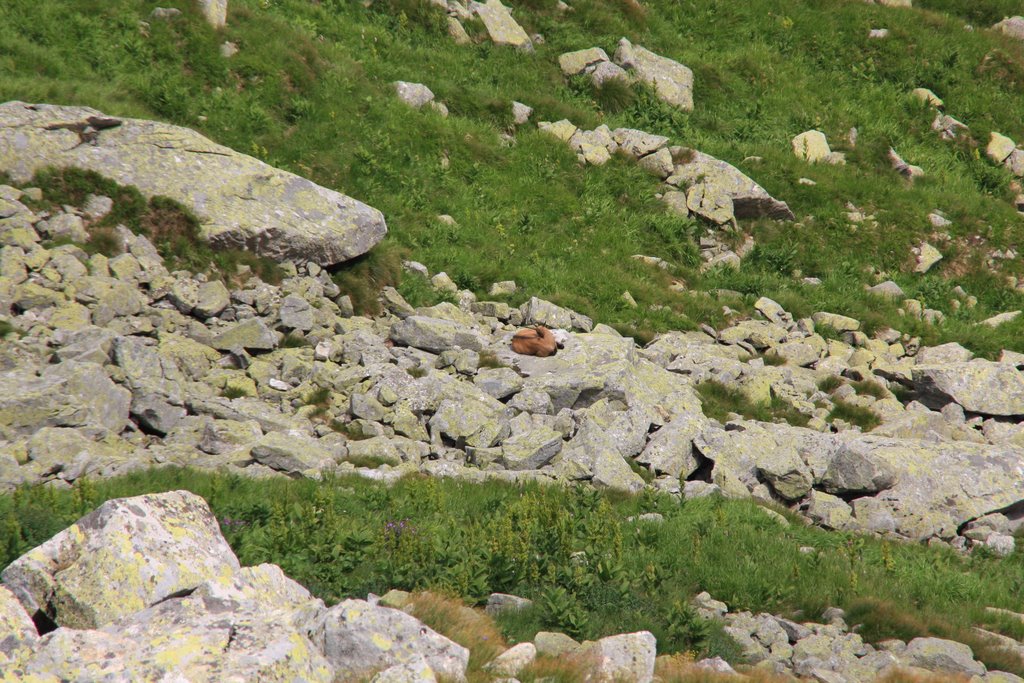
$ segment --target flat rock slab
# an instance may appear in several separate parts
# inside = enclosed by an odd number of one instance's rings
[[[921,394],[924,403],[938,407],[950,402],[958,403],[967,411],[986,415],[1011,417],[1024,415],[1024,375],[1011,363],[997,363],[981,359],[976,359],[966,362],[914,366],[913,371],[914,388]]]
[[[106,117],[99,111],[83,107],[69,107],[12,101],[0,105],[0,172],[7,172],[15,182],[28,182],[36,171],[49,166],[61,168],[76,167],[94,171],[125,185],[135,185],[146,197],[165,196],[182,203],[200,219],[202,237],[216,248],[243,248],[276,260],[311,261],[326,267],[364,254],[384,237],[387,230],[383,215],[375,209],[349,197],[215,143],[192,130],[160,122],[135,119],[121,119],[119,124],[97,132],[94,141],[85,126],[91,117]]]

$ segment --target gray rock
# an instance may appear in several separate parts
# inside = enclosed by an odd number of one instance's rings
[[[501,447],[502,451],[502,463],[508,470],[535,470],[544,467],[560,452],[563,446],[562,434],[552,429],[544,427],[514,435],[504,440]]]
[[[965,644],[937,638],[915,638],[908,643],[906,649],[899,657],[900,661],[906,665],[918,667],[929,671],[959,675],[984,675],[986,670],[984,665],[975,661],[971,648]]]
[[[638,463],[647,467],[656,474],[666,474],[677,479],[687,477],[698,469],[699,463],[693,449],[693,440],[707,427],[707,421],[702,414],[685,414],[677,417],[652,435],[642,452],[636,459]]]
[[[533,641],[538,654],[550,657],[558,657],[568,654],[573,654],[579,650],[581,646],[579,642],[568,636],[562,633],[540,631],[535,636]]]
[[[18,649],[35,645],[39,637],[35,626],[29,615],[13,593],[7,588],[0,585],[0,661],[10,658]]]
[[[217,523],[204,500],[185,490],[109,501],[68,529],[11,563],[2,573],[3,581],[30,613],[42,610],[56,625],[77,629],[96,628],[185,590],[191,590],[207,579],[218,578],[239,569],[238,561],[222,536]]]
[[[252,447],[251,456],[256,462],[276,470],[291,474],[303,474],[329,467],[334,465],[334,460],[330,452],[322,448],[314,441],[302,436],[276,432],[266,434]]]
[[[514,676],[533,663],[538,653],[533,643],[525,642],[513,646],[485,665],[484,669],[494,675],[503,676]]]
[[[512,368],[482,368],[473,379],[475,385],[483,391],[494,398],[500,400],[507,398],[520,391],[524,385],[524,381]]]
[[[1013,364],[997,363],[981,359],[966,362],[935,364],[919,364],[913,368],[913,382],[923,402],[933,407],[939,407],[951,401],[960,405],[967,411],[989,415],[1010,417],[1024,415],[1024,375]]]
[[[435,353],[439,353],[453,347],[460,347],[480,352],[485,346],[485,341],[480,332],[464,324],[447,320],[416,315],[412,315],[391,326],[389,336],[395,343]]]
[[[897,475],[893,467],[863,443],[854,442],[843,446],[831,461],[820,483],[826,492],[834,494],[863,493],[876,493],[892,487],[897,482]]]
[[[634,72],[637,78],[653,86],[661,99],[685,111],[692,111],[694,106],[693,95],[694,80],[692,71],[687,67],[670,59],[658,55],[642,47],[634,45],[624,37],[618,43],[614,61],[624,68]]]
[[[410,615],[398,610],[372,605],[366,601],[347,599],[328,610],[307,628],[308,637],[324,654],[335,670],[336,680],[356,680],[375,671],[407,663],[421,656],[436,673],[454,681],[464,681],[469,659],[469,651],[437,633]]]
[[[533,51],[533,45],[530,38],[519,24],[514,20],[506,7],[498,0],[489,0],[485,3],[476,2],[471,0],[469,4],[469,11],[479,17],[483,22],[491,41],[497,45],[506,45],[515,47],[525,51]]]
[[[92,144],[83,144],[78,134],[67,128],[46,128],[54,124],[85,123],[92,117],[105,118],[101,112],[86,108],[10,102],[0,105],[0,167],[18,182],[26,182],[37,170],[49,166],[64,168],[73,166],[102,173],[123,184],[135,185],[147,198],[161,194],[184,204],[200,219],[202,237],[216,247],[244,248],[277,260],[313,261],[325,266],[362,255],[383,238],[387,228],[381,213],[365,204],[217,144],[191,130],[157,122],[122,118],[119,125],[102,129]]]
[[[651,683],[654,679],[654,670],[656,654],[656,639],[649,631],[612,636],[600,639],[587,650],[587,654],[593,658],[594,680],[608,682],[626,680],[637,683]]]
[[[250,318],[230,326],[211,340],[210,344],[213,348],[224,351],[231,351],[236,349],[257,350],[273,350],[278,344],[278,335],[273,331],[259,318]]]
[[[673,147],[673,155],[677,162],[674,173],[665,181],[671,186],[688,188],[701,184],[706,187],[705,194],[714,197],[727,196],[732,200],[734,214],[737,219],[766,217],[778,220],[794,220],[795,216],[785,202],[775,199],[763,188],[730,164],[695,150],[679,150],[679,154]]]
[[[96,434],[119,434],[128,423],[131,395],[129,391],[114,384],[98,364],[84,362],[66,362],[48,367],[38,376],[26,369],[0,373],[0,424],[10,428],[16,433],[29,434],[45,426],[79,427]]]
[[[180,406],[173,406],[159,396],[151,393],[138,393],[133,396],[130,407],[130,413],[139,425],[146,431],[160,436],[164,436],[171,432],[187,413],[186,409]]]
[[[433,101],[435,96],[433,92],[426,86],[422,84],[402,81],[395,81],[394,86],[397,94],[400,100],[412,107],[419,109]]]
[[[889,280],[867,288],[868,292],[875,295],[898,300],[904,299],[905,295],[902,289],[894,282]]]
[[[492,593],[488,598],[485,610],[486,614],[495,615],[509,611],[519,611],[533,606],[533,601],[528,599],[513,595],[501,593]]]
[[[593,323],[589,318],[536,297],[532,298],[521,306],[524,325],[543,325],[552,329],[577,329],[587,332],[593,328]]]

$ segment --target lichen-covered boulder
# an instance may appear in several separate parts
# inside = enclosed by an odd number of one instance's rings
[[[393,324],[389,333],[391,340],[400,345],[407,346],[435,353],[440,353],[454,347],[458,347],[478,351],[484,348],[485,343],[482,334],[466,324],[449,320],[418,315],[412,315]]]
[[[692,111],[694,107],[693,94],[694,79],[692,71],[687,67],[673,60],[656,54],[640,46],[633,45],[628,39],[622,37],[618,44],[615,56],[615,62],[625,69],[633,72],[638,79],[654,87],[660,99],[685,111]]]
[[[17,673],[24,678],[54,676],[61,680],[264,681],[285,683],[295,681],[328,683],[335,680],[332,667],[301,630],[301,624],[313,622],[325,611],[322,603],[288,578],[273,564],[239,570],[234,576],[211,579],[199,585],[189,596],[170,598],[141,611],[128,614],[94,631],[60,628],[44,637]]]
[[[1024,41],[1024,16],[1019,16],[1007,17],[995,24],[992,28],[1012,38]]]
[[[216,247],[243,248],[277,260],[312,261],[324,266],[342,262],[365,253],[385,236],[386,226],[381,212],[349,197],[215,143],[192,130],[155,121],[124,118],[106,128],[109,118],[95,109],[15,102],[0,103],[0,171],[8,173],[16,182],[27,182],[35,172],[47,166],[85,168],[139,189],[146,196],[164,195],[185,205],[200,219],[202,237]]]
[[[497,45],[507,45],[528,51],[533,51],[533,44],[525,31],[514,19],[507,8],[498,0],[488,0],[484,3],[470,1],[468,10],[479,17],[483,23],[491,41]]]
[[[586,680],[603,683],[612,683],[616,681],[630,681],[634,683],[651,683],[654,679],[654,673],[656,654],[656,638],[648,631],[617,635],[600,639],[587,650],[586,655],[593,663],[593,668]]]
[[[686,188],[699,184],[709,188],[705,193],[715,194],[719,192],[729,196],[732,200],[736,219],[766,217],[778,220],[794,220],[795,216],[785,202],[775,199],[762,187],[730,164],[695,150],[679,150],[673,155],[677,162],[674,172],[666,181],[669,185]]]
[[[464,681],[469,658],[469,650],[444,637],[403,611],[373,605],[365,601],[349,599],[337,604],[307,626],[307,634],[325,655],[335,670],[338,681],[357,680],[373,672],[408,663],[422,657],[433,671],[449,680]]]
[[[330,452],[318,445],[316,441],[304,436],[279,432],[271,432],[263,436],[251,449],[251,457],[257,462],[271,468],[291,475],[312,474],[331,467],[335,464]]]
[[[20,649],[33,646],[39,637],[36,628],[27,612],[11,591],[0,585],[0,671],[13,658]]]
[[[113,383],[99,364],[73,361],[48,366],[38,376],[26,368],[0,373],[0,425],[11,428],[15,433],[32,433],[45,426],[79,427],[99,435],[120,433],[128,423],[131,395],[129,391]]]
[[[986,674],[986,667],[982,663],[975,661],[971,648],[963,643],[937,638],[915,638],[909,642],[906,649],[898,656],[904,665],[918,667],[930,671],[955,675],[980,676]]]
[[[912,371],[915,388],[922,396],[924,403],[937,407],[954,401],[968,411],[987,415],[1012,417],[1024,415],[1024,374],[1012,363],[998,363],[981,359],[966,362],[920,365],[915,366]]]
[[[206,501],[186,490],[109,501],[48,541],[15,560],[2,573],[3,580],[30,613],[41,612],[59,626],[81,629],[96,628],[123,616],[145,608],[179,592],[191,590],[207,579],[229,575],[239,569],[239,563],[224,539]]]

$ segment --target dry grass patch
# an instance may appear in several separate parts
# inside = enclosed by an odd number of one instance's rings
[[[490,679],[490,675],[483,672],[481,668],[507,649],[508,645],[492,619],[481,611],[468,607],[458,599],[431,592],[421,592],[412,595],[407,611],[439,633],[470,650],[470,657],[468,675],[470,683],[477,680],[485,681]]]

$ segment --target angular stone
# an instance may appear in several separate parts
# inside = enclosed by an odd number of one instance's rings
[[[520,671],[533,663],[538,653],[533,643],[525,642],[513,646],[485,665],[484,669],[493,675],[502,676],[517,676]]]
[[[654,88],[660,99],[684,111],[692,111],[694,107],[693,93],[694,81],[693,72],[687,67],[673,60],[656,54],[640,46],[633,45],[628,39],[622,37],[618,44],[615,56],[615,62],[624,68],[635,73],[636,77]]]
[[[914,269],[914,273],[926,273],[937,263],[943,258],[942,254],[934,247],[926,242],[919,246],[917,253],[917,262]]]
[[[922,396],[922,401],[928,405],[939,408],[951,401],[958,404],[968,411],[988,415],[1010,417],[1024,415],[1024,375],[1015,365],[1008,363],[996,363],[982,359],[976,359],[966,362],[954,362],[919,364],[912,369],[915,388]]]
[[[226,24],[228,0],[198,0],[199,9],[202,15],[209,25],[215,29],[222,29]]]
[[[839,332],[856,331],[860,329],[860,321],[849,317],[837,314],[825,312],[817,312],[812,315],[812,319],[815,325],[825,325]]]
[[[293,294],[285,297],[282,302],[278,313],[282,327],[307,333],[314,325],[314,311],[308,302],[302,297]]]
[[[389,334],[390,339],[398,344],[436,353],[455,347],[479,351],[485,347],[485,341],[480,332],[464,324],[449,320],[413,315],[392,325]]]
[[[261,318],[251,318],[237,323],[226,329],[211,340],[210,344],[213,348],[224,351],[230,351],[238,349],[253,350],[273,350],[278,344],[278,335],[267,326]]]
[[[0,374],[0,425],[12,428],[16,432],[31,433],[45,426],[77,427],[100,433],[119,434],[127,424],[131,395],[129,391],[114,384],[98,364],[86,362],[65,362],[45,368],[39,377],[30,371],[16,370]]]
[[[863,444],[854,442],[843,446],[831,460],[821,480],[822,486],[826,492],[834,494],[865,493],[876,493],[892,487],[897,481],[897,474],[890,464],[876,455],[873,450]]]
[[[1016,143],[1011,139],[997,132],[993,131],[986,149],[986,155],[994,162],[1001,165],[1013,152],[1016,148]]]
[[[626,680],[636,683],[651,683],[654,679],[654,670],[656,655],[656,639],[649,631],[612,636],[600,639],[587,650],[587,655],[593,662],[593,680],[605,683]]]
[[[402,81],[397,81],[393,84],[397,95],[401,101],[410,106],[418,109],[432,102],[435,97],[434,93],[426,86],[422,84]]]
[[[532,298],[520,307],[523,317],[523,325],[543,325],[551,329],[579,329],[585,332],[590,331],[593,327],[593,323],[590,318],[536,297]]]
[[[486,4],[470,0],[469,9],[471,13],[475,14],[482,20],[492,42],[497,45],[507,45],[528,51],[533,51],[533,45],[530,38],[519,24],[514,20],[506,7],[498,0],[487,0]]]
[[[514,435],[504,440],[502,444],[502,463],[508,470],[533,470],[542,468],[550,462],[562,449],[563,441],[561,433],[549,428],[541,428]]]
[[[122,184],[134,185],[146,196],[164,195],[183,204],[200,219],[202,237],[216,247],[244,248],[280,261],[292,259],[330,265],[362,255],[383,238],[387,228],[381,213],[365,204],[217,144],[191,130],[149,120],[121,119],[120,124],[100,131],[94,144],[82,145],[78,134],[66,128],[47,126],[88,122],[90,117],[105,118],[101,112],[87,108],[10,102],[0,106],[0,169],[23,183],[42,167],[77,167],[102,173]]]
[[[272,432],[264,435],[252,448],[251,455],[254,460],[275,470],[291,474],[301,474],[322,469],[334,465],[334,459],[330,452],[322,448],[314,441],[305,437],[278,432]]]
[[[641,158],[654,153],[661,149],[665,148],[668,142],[668,137],[656,135],[637,129],[619,128],[612,132],[612,137],[620,150],[636,159]]]
[[[437,674],[454,681],[464,681],[469,659],[469,651],[437,633],[410,615],[398,610],[372,605],[364,600],[345,600],[328,610],[307,628],[308,637],[324,654],[335,670],[336,680],[357,680],[375,671],[407,663],[421,656]]]
[[[608,55],[603,49],[594,47],[586,49],[562,54],[558,59],[560,68],[563,74],[567,76],[572,76],[580,74],[586,71],[591,67],[601,62],[606,62],[610,61]]]
[[[984,665],[974,660],[973,652],[969,646],[953,641],[937,638],[915,638],[908,643],[906,649],[899,657],[904,664],[921,668],[929,671],[959,675],[985,675],[986,669]]]
[[[208,318],[218,316],[230,303],[230,295],[224,283],[219,280],[213,280],[199,286],[193,313],[200,318]]]
[[[40,610],[57,625],[81,629],[95,628],[154,604],[179,592],[193,589],[204,581],[237,571],[240,565],[223,537],[215,519],[203,499],[186,490],[109,501],[71,527],[11,563],[3,572],[2,579],[31,614]]]
[[[677,417],[652,435],[642,452],[636,459],[638,463],[645,466],[656,474],[665,474],[677,479],[687,477],[698,469],[699,463],[693,449],[693,440],[707,427],[707,421],[702,414],[685,414]]]
[[[763,188],[730,164],[695,150],[685,150],[672,148],[677,164],[674,174],[666,180],[669,185],[688,188],[699,183],[709,187],[712,194],[724,193],[732,199],[735,217],[739,219],[765,217],[777,220],[794,220],[795,216],[786,203],[774,198]]]
[[[161,436],[165,436],[188,414],[185,408],[172,405],[155,394],[149,393],[138,393],[133,396],[130,408],[130,413],[145,431]]]
[[[827,162],[831,153],[826,137],[822,131],[812,130],[800,134],[793,138],[792,145],[794,153],[797,157],[810,163]]]

